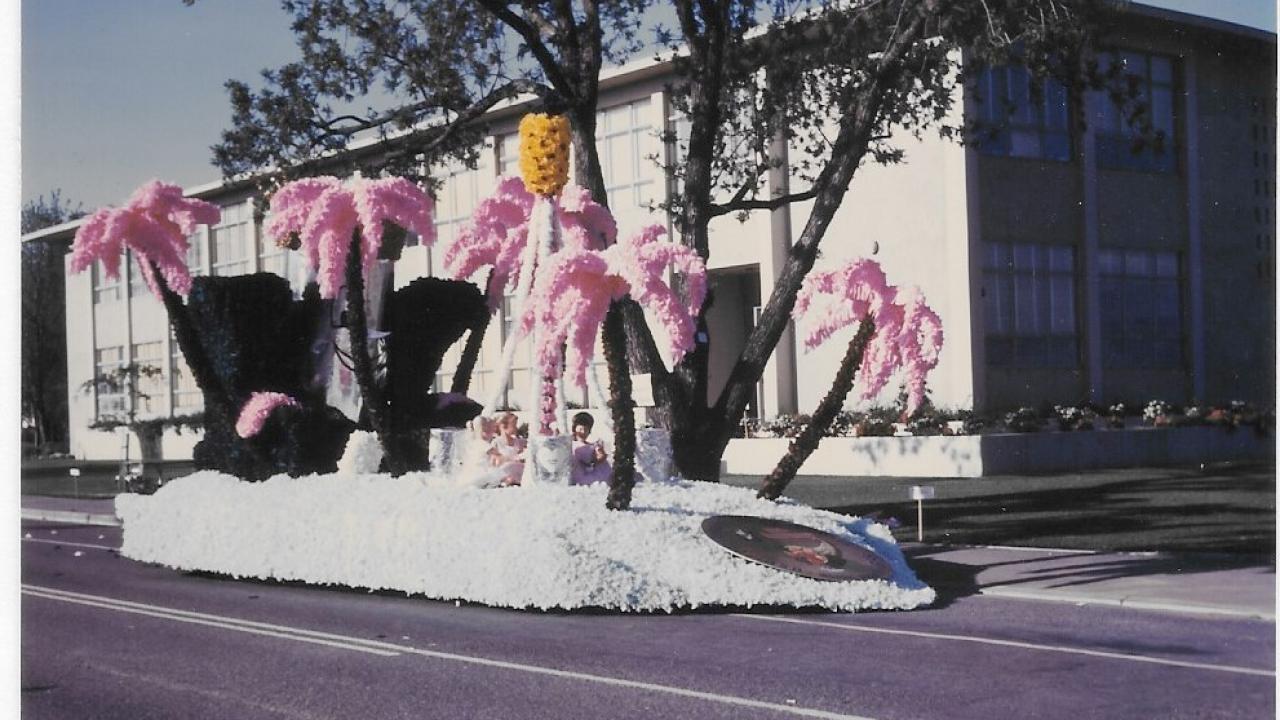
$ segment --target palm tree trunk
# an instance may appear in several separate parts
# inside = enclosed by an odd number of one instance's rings
[[[398,445],[391,436],[391,430],[386,403],[375,377],[375,372],[368,348],[368,322],[365,300],[364,278],[360,248],[361,238],[359,230],[354,230],[345,268],[347,291],[347,318],[353,368],[370,422],[382,446],[387,470],[394,475],[403,474],[408,467],[400,456]]]
[[[485,313],[470,329],[457,366],[454,372],[450,388],[450,392],[466,395],[474,371],[487,329],[491,321],[492,313]],[[488,289],[493,274],[490,270],[489,281],[486,282],[486,307],[488,304]]]
[[[632,490],[635,481],[634,472],[636,442],[631,380],[626,354],[626,339],[624,321],[620,302],[614,301],[610,306],[605,318],[603,329],[603,349],[610,378],[610,390],[609,407],[613,424],[615,441],[613,471],[606,507],[611,510],[624,510],[629,508]]]
[[[235,400],[223,385],[204,349],[185,305],[180,296],[170,288],[156,265],[151,262],[151,271],[159,290],[179,348],[196,383],[213,407],[205,407],[206,415],[213,422],[218,422],[215,418],[230,424],[235,422],[237,410]]]
[[[771,474],[764,479],[757,497],[776,500],[795,476],[801,466],[816,448],[842,406],[853,385],[855,374],[862,361],[868,343],[874,332],[874,322],[868,314],[861,322],[859,330],[850,342],[837,373],[832,387],[820,403],[808,424],[794,440]]]

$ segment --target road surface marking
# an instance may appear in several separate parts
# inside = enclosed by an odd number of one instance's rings
[[[388,650],[370,647],[352,642],[344,642],[316,636],[308,631],[280,626],[280,630],[256,627],[257,623],[250,623],[233,618],[196,614],[134,603],[125,603],[109,598],[102,598],[35,586],[22,585],[22,593],[31,596],[111,610],[248,633],[324,645],[341,649],[354,650],[386,657],[395,656],[401,653]]]
[[[755,620],[819,626],[851,631],[917,637],[929,639],[960,641],[991,645],[1089,656],[1179,667],[1270,677],[1276,677],[1275,671],[1253,668],[1176,660],[1147,656],[1086,649],[971,636],[881,628],[774,616],[742,614],[732,614],[736,617]]]
[[[119,551],[116,547],[92,544],[69,542],[54,540],[35,538],[22,538],[23,542],[32,542],[74,547],[79,547],[115,551]]]
[[[405,652],[433,658],[574,680],[579,680],[620,687],[656,692],[736,706],[773,711],[793,716],[819,718],[830,720],[873,720],[872,718],[758,700],[653,683],[546,667],[422,649],[404,646],[392,645]]]
[[[827,720],[874,720],[868,717],[821,710],[621,678],[424,649],[403,645],[208,614],[24,584],[21,592],[34,596],[135,613],[253,633],[336,646],[389,656],[411,654],[442,660],[457,662],[673,695],[740,707],[768,710],[799,717],[821,718]]]

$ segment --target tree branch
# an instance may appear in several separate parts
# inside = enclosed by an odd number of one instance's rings
[[[843,199],[862,158],[866,153],[880,113],[884,86],[895,72],[903,55],[918,40],[927,17],[922,8],[900,30],[877,61],[872,81],[860,94],[862,100],[851,103],[853,111],[844,114],[831,154],[831,160],[816,179],[810,193],[815,201],[814,208],[801,234],[790,250],[772,294],[763,309],[759,322],[751,332],[714,407],[715,414],[720,417],[739,417],[754,393],[754,387],[787,325],[800,287],[817,258],[818,246]]]
[[[450,141],[468,124],[477,120],[497,104],[525,93],[545,97],[549,91],[544,85],[530,81],[515,79],[497,88],[464,110],[452,121],[413,130],[403,135],[384,137],[381,141],[362,147],[348,150],[343,154],[342,159],[356,160],[385,151],[391,146],[407,146],[417,152],[429,155]],[[322,156],[296,163],[289,167],[290,174],[306,176],[334,164],[334,157]],[[259,176],[259,182],[267,182],[284,174],[282,169]],[[394,119],[393,113],[389,113],[376,124],[370,124],[366,129],[383,126]]]
[[[710,217],[716,217],[735,212],[754,210],[767,210],[772,211],[789,204],[812,199],[819,193],[815,187],[803,192],[788,194],[767,200],[751,199],[736,199],[724,204],[714,204],[710,206],[709,213]]]
[[[546,74],[552,88],[565,97],[571,99],[576,97],[575,87],[568,77],[560,70],[558,61],[544,42],[540,31],[525,18],[512,11],[505,2],[498,0],[478,0],[479,4],[501,21],[517,32],[524,40]]]

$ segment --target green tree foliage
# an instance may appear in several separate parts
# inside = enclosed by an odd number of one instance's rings
[[[864,162],[897,163],[904,155],[893,139],[929,131],[960,139],[971,129],[948,120],[963,83],[982,63],[1022,62],[1036,77],[1062,80],[1077,99],[1085,85],[1101,81],[1087,57],[1096,24],[1105,19],[1100,0],[1013,0],[974,2],[931,0],[804,1],[704,0],[573,2],[318,0],[310,3],[285,0],[302,55],[298,62],[264,73],[259,90],[237,81],[228,83],[235,123],[214,149],[216,162],[228,176],[277,167],[276,176],[357,169],[419,175],[446,157],[473,159],[484,113],[520,93],[533,94],[571,117],[576,177],[601,203],[608,203],[594,139],[601,66],[633,55],[643,46],[657,49],[674,70],[670,96],[687,131],[669,134],[675,158],[667,169],[676,189],[666,203],[681,242],[709,258],[708,223],[722,215],[777,210],[797,201],[813,201],[813,211],[799,229],[759,321],[723,388],[708,388],[709,342],[703,342],[674,369],[665,369],[638,306],[626,300],[620,306],[626,320],[625,354],[632,371],[649,372],[660,413],[672,432],[677,468],[689,478],[716,479],[722,455],[788,322],[797,292],[858,169]],[[785,146],[801,149],[786,160],[805,188],[791,191],[778,169]]]
[[[23,419],[31,441],[38,446],[66,440],[68,427],[66,372],[65,313],[63,257],[68,249],[68,243],[36,239],[21,244],[21,398]],[[85,214],[79,205],[72,207],[62,199],[61,190],[53,190],[47,200],[44,195],[23,205],[20,217],[22,234],[26,234],[79,218]]]

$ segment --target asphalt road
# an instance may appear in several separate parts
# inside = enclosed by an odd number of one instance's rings
[[[974,596],[949,599],[940,608],[902,613],[701,612],[669,615],[517,612],[398,596],[184,574],[119,558],[117,529],[24,522],[22,628],[22,714],[24,718],[786,718],[1269,718],[1275,716],[1275,625],[1268,623]]]

